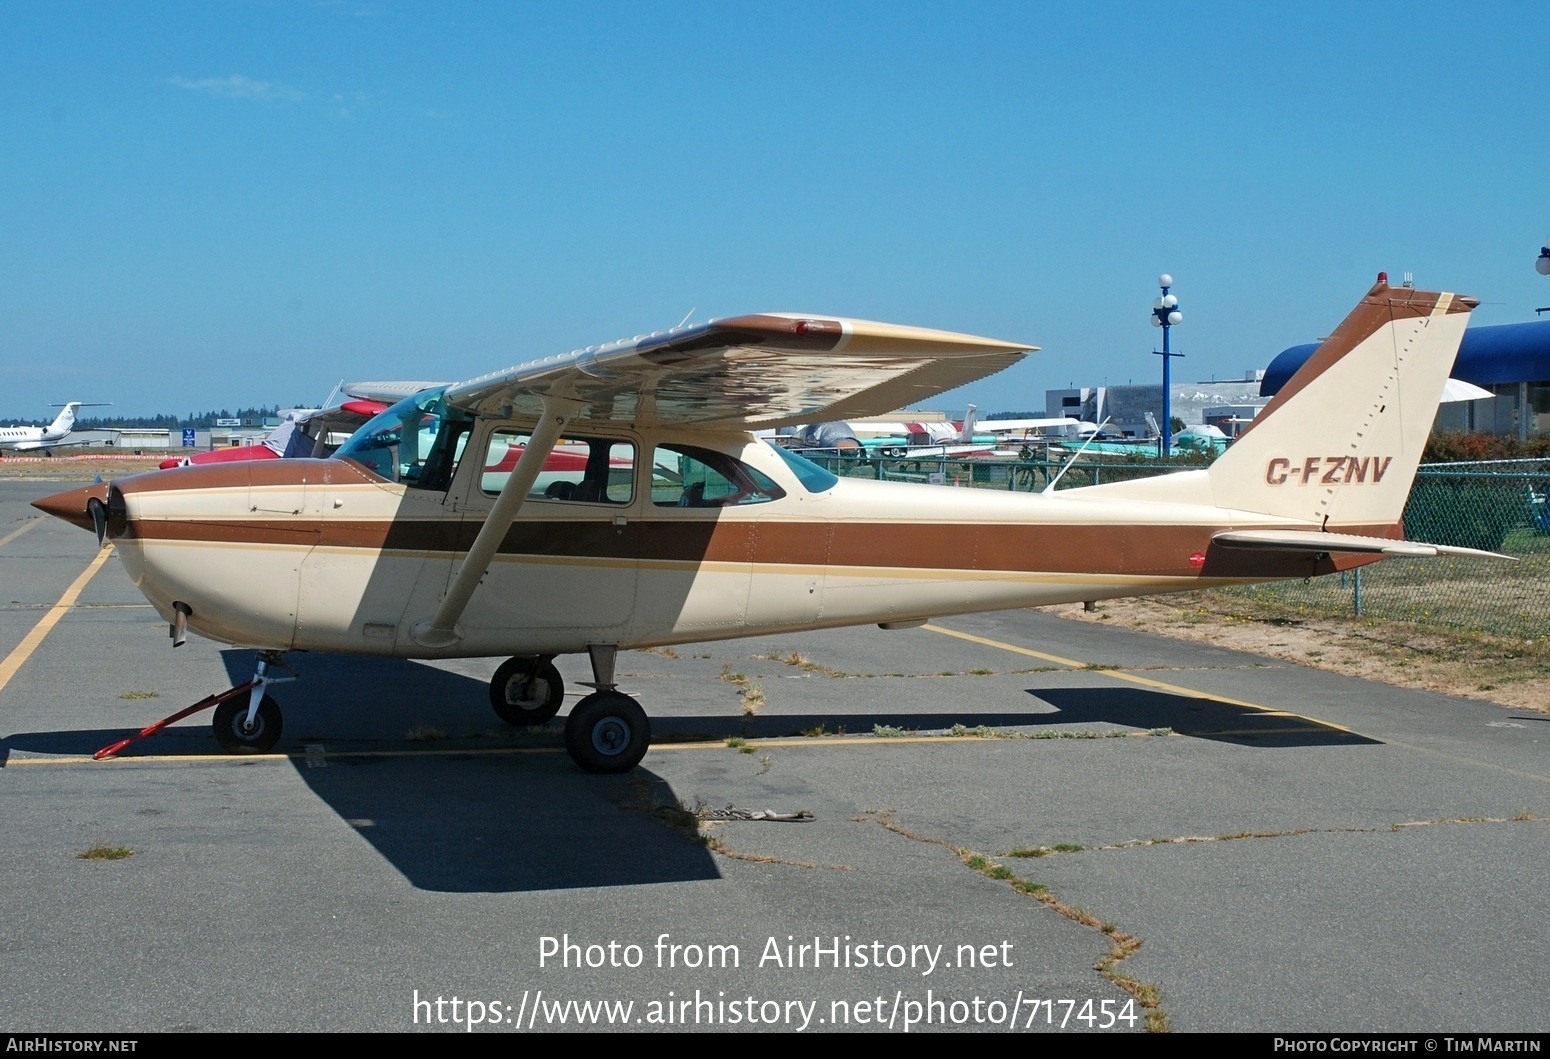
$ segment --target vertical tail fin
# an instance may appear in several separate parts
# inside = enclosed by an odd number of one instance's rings
[[[966,444],[973,444],[974,434],[977,423],[977,406],[973,404],[968,404],[958,440]]]
[[[64,405],[62,410],[45,432],[45,437],[52,439],[62,438],[72,431],[76,419],[75,410],[82,402],[69,402]]]
[[[1470,312],[1478,300],[1446,293],[1389,287],[1381,274],[1378,282],[1207,473],[1216,506],[1316,522],[1323,528],[1395,525],[1399,520]]]

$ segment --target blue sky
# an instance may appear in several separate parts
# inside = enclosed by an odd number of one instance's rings
[[[773,309],[859,316],[1026,340],[1044,349],[1007,373],[942,398],[942,408],[1041,409],[1047,387],[1151,381],[1160,374],[1149,313],[1159,272],[1172,272],[1186,321],[1174,333],[1176,380],[1239,377],[1287,346],[1326,335],[1382,270],[1482,298],[1476,325],[1527,320],[1550,296],[1532,261],[1550,228],[1550,95],[1543,86],[1550,8],[1539,0],[1482,4],[544,3],[262,2],[126,3],[18,0],[0,7],[0,420],[42,418],[62,400],[112,401],[124,415],[320,401],[338,379],[466,378],[531,358],[697,319]]]

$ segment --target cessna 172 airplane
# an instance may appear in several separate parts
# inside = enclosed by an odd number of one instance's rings
[[[1025,344],[837,317],[770,314],[723,319],[549,357],[407,398],[365,424],[332,458],[254,461],[159,471],[62,493],[35,505],[112,541],[134,582],[168,622],[175,647],[189,632],[260,650],[254,679],[189,709],[216,704],[214,736],[229,751],[268,751],[281,735],[281,711],[266,690],[287,651],[328,651],[416,658],[507,656],[489,686],[493,709],[511,724],[540,725],[558,714],[563,692],[556,655],[587,652],[594,677],[565,722],[565,746],[581,769],[615,773],[635,767],[647,750],[651,727],[641,706],[615,686],[618,650],[859,624],[909,629],[935,616],[1176,591],[1330,573],[1393,555],[1490,554],[1403,540],[1400,515],[1474,299],[1387,285],[1383,277],[1233,446],[1207,469],[1035,495],[841,479],[752,435],[752,429],[884,413],[1001,370],[1035,349]]]
[[[47,454],[52,456],[51,449],[64,443],[66,438],[71,434],[76,420],[75,409],[84,406],[96,406],[102,403],[76,401],[62,404],[62,410],[48,427],[0,427],[0,450],[29,451],[43,450]]]

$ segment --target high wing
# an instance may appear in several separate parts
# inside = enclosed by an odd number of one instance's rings
[[[540,470],[572,419],[629,422],[639,427],[660,424],[766,428],[877,414],[983,377],[1016,362],[1036,347],[961,334],[852,319],[765,314],[726,319],[549,357],[446,388],[444,399],[449,406],[485,415],[534,416],[538,423],[448,586],[433,618],[415,624],[410,636],[423,647],[446,647],[463,637],[457,622],[520,510]]]
[[[342,384],[336,392],[341,392],[348,397],[378,402],[386,406],[430,388],[448,385],[447,381],[430,381],[371,381]]]
[[[447,404],[481,414],[540,415],[545,396],[569,398],[584,405],[581,418],[651,425],[661,423],[766,428],[882,414],[979,379],[1015,363],[1038,347],[956,333],[853,319],[792,314],[763,314],[728,318],[543,358],[448,387]]]

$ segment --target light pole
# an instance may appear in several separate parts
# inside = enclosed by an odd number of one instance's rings
[[[1162,351],[1153,353],[1162,357],[1162,385],[1163,393],[1160,450],[1162,458],[1167,459],[1171,453],[1171,396],[1170,363],[1172,358],[1184,356],[1170,351],[1170,327],[1182,323],[1182,314],[1178,309],[1178,299],[1170,291],[1174,281],[1170,274],[1162,274],[1158,280],[1162,294],[1155,302],[1151,320],[1152,324],[1162,328]]]

